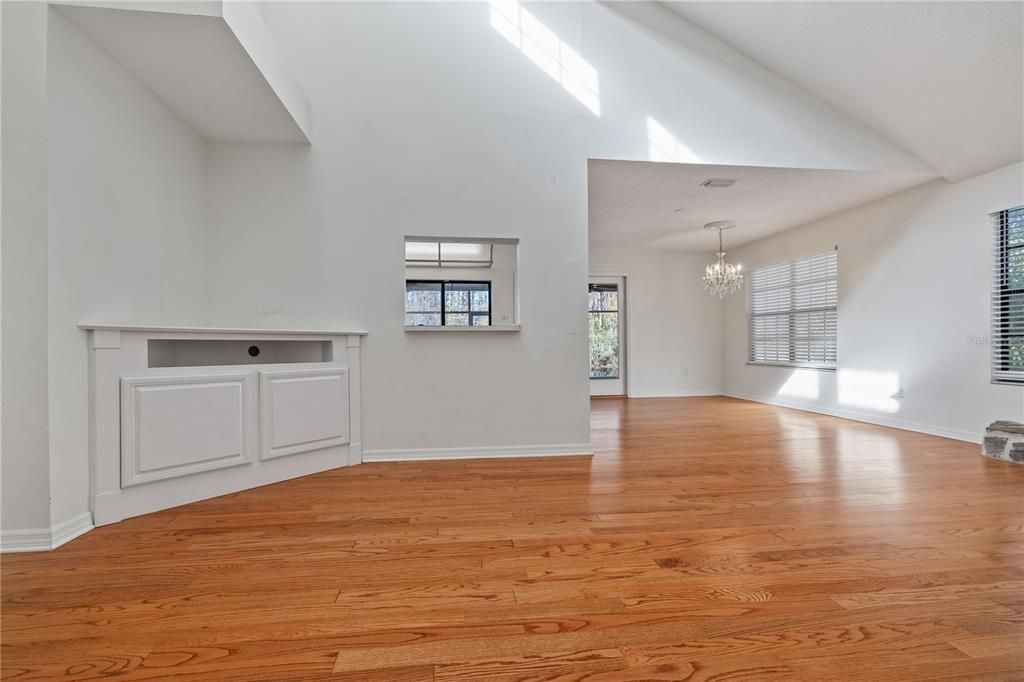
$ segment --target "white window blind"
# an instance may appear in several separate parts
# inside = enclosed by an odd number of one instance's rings
[[[793,262],[756,269],[751,272],[748,282],[749,344],[749,359],[750,363],[827,368],[835,368],[837,359],[838,253],[834,251]]]
[[[994,252],[994,283],[992,297],[992,381],[996,383],[1024,384],[1024,206],[992,213],[995,237]]]

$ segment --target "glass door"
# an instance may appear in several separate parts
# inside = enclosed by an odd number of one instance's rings
[[[625,395],[625,336],[624,293],[625,283],[623,277],[591,277],[589,285],[588,300],[590,376],[590,395]]]

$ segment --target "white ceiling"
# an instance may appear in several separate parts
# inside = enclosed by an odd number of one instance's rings
[[[956,181],[1019,161],[1024,157],[1024,2],[664,2],[672,11],[878,132],[927,163],[947,179]]]
[[[306,135],[222,17],[188,13],[190,5],[182,4],[183,13],[129,9],[114,9],[81,5],[58,6],[58,10],[202,136],[212,140],[242,140],[272,142],[306,142]]]
[[[726,247],[737,246],[919,184],[933,178],[930,174],[805,169],[597,160],[588,163],[589,205],[589,238],[592,246],[670,249],[693,251],[715,251],[718,236],[703,229],[704,224],[717,220],[735,220],[738,227],[726,233]],[[728,189],[710,189],[700,186],[708,178],[732,178],[738,181]]]

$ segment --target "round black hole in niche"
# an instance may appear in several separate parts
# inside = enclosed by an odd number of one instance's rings
[[[248,348],[248,354],[252,357],[256,357],[260,355],[260,349],[257,345],[253,345]]]

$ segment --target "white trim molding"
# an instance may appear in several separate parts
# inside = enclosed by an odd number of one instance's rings
[[[451,448],[401,449],[383,449],[363,451],[362,459],[363,463],[376,462],[393,462],[439,460],[489,459],[568,456],[593,456],[593,449],[591,443],[581,443],[577,444],[463,447]]]
[[[405,332],[428,332],[461,333],[466,332],[470,333],[489,332],[495,333],[500,332],[517,332],[521,331],[521,325],[517,324],[508,324],[504,325],[474,326],[429,326],[425,325],[417,326],[404,326]]]
[[[87,512],[64,522],[56,525],[52,528],[52,537],[51,548],[54,549],[90,531],[94,528],[93,521],[91,513]]]
[[[697,397],[714,397],[723,395],[719,389],[697,389],[677,392],[667,392],[663,393],[657,392],[642,392],[630,393],[627,397],[631,399],[666,398]]]
[[[978,444],[982,443],[982,434],[936,426],[923,424],[857,411],[822,407],[778,398],[770,399],[739,393],[725,392],[723,396],[732,398],[825,415],[892,428],[920,433]]]
[[[47,529],[34,529],[3,531],[0,535],[0,552],[6,553],[44,551],[53,550],[93,529],[94,527],[91,513],[87,512]]]
[[[80,322],[77,327],[86,331],[143,332],[162,333],[231,334],[245,335],[256,334],[262,336],[272,335],[305,336],[367,336],[367,331],[348,331],[325,329],[318,330],[298,328],[294,329],[232,328],[189,326],[171,326],[155,324],[123,324]]]
[[[3,531],[0,535],[0,549],[3,553],[47,551],[52,549],[52,531],[48,529],[30,529]]]

